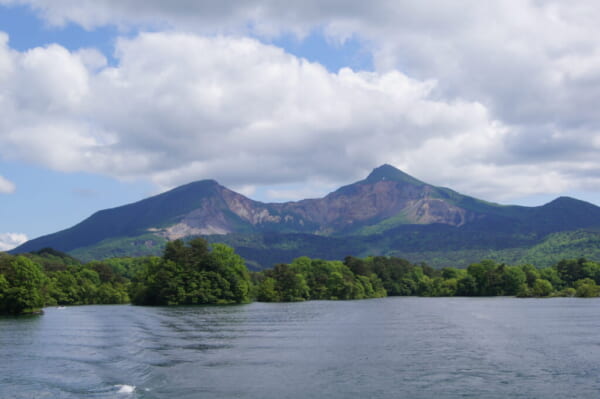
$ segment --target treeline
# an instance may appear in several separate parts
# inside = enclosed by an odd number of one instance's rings
[[[549,268],[538,269],[531,265],[511,266],[487,260],[472,264],[465,269],[447,267],[437,270],[423,264],[413,264],[401,258],[378,256],[365,258],[347,257],[343,262],[316,260],[304,257],[296,259],[289,265],[281,264],[272,269],[254,273],[253,278],[257,300],[270,302],[318,299],[357,299],[387,296],[501,296],[536,297],[561,296],[594,297],[600,295],[600,264],[582,259],[564,260]]]
[[[0,253],[0,314],[15,314],[34,313],[47,306],[132,303],[138,305],[176,305],[245,303],[251,301],[251,285],[250,276],[242,258],[235,254],[232,248],[222,244],[213,244],[210,248],[204,239],[195,239],[186,244],[179,240],[168,243],[162,257],[115,258],[102,261],[95,261],[84,264],[66,254],[50,249],[18,256]]]
[[[460,269],[448,267],[437,270],[424,264],[415,265],[403,259],[391,257],[373,257],[362,259],[348,256],[344,262],[356,275],[369,275],[373,273],[381,280],[388,295],[393,296],[415,295],[420,296],[508,296],[531,297],[563,296],[594,297],[600,295],[600,264],[583,259],[563,260],[548,268],[538,269],[532,265],[512,266],[487,260],[471,264],[465,269]]]
[[[35,253],[17,256],[0,253],[0,314],[11,314],[34,313],[47,306],[68,305],[106,304],[129,303],[129,280],[107,263],[101,262],[91,262],[85,265],[67,255],[49,249],[45,249]]]
[[[386,291],[380,278],[374,273],[356,274],[345,264],[339,261],[329,261],[301,257],[293,261],[290,265],[284,264],[278,264],[272,269],[253,273],[254,292],[256,300],[266,302],[283,302],[309,300],[340,300],[374,298],[386,296]]]
[[[536,297],[561,296],[594,297],[600,296],[600,264],[583,259],[563,260],[548,268],[538,269],[531,265],[512,266],[487,260],[472,264],[465,269],[447,267],[437,270],[425,264],[414,264],[400,258],[380,256],[363,258],[347,257],[342,261],[330,261],[301,257],[288,264],[278,264],[272,269],[249,273],[242,258],[229,246],[222,244],[209,244],[201,238],[185,242],[178,240],[168,243],[162,257],[116,258],[84,264],[65,254],[49,249],[19,256],[0,253],[0,314],[17,314],[34,312],[45,306],[132,303],[138,305],[179,305],[247,303],[253,300],[269,302],[316,300],[341,300],[374,298],[388,296],[503,296]]]

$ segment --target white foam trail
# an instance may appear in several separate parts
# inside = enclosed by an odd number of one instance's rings
[[[136,388],[135,386],[121,384],[119,385],[115,385],[116,388],[120,388],[119,389],[117,393],[124,394],[129,394],[134,392]]]

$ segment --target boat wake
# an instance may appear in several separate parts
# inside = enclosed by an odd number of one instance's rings
[[[122,394],[130,394],[134,392],[136,388],[135,386],[128,385],[122,384],[117,385],[113,386],[118,389],[117,393]]]

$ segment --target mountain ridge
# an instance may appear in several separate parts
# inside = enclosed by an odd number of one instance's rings
[[[364,179],[342,187],[322,197],[281,203],[265,203],[253,200],[226,187],[211,179],[192,182],[154,196],[133,203],[99,211],[70,228],[28,241],[10,252],[14,253],[35,251],[47,247],[66,252],[90,250],[114,242],[121,246],[119,254],[136,254],[138,240],[148,247],[163,245],[166,240],[202,236],[231,241],[235,237],[244,237],[261,251],[272,249],[269,244],[261,241],[260,237],[265,235],[287,237],[292,241],[317,242],[324,246],[327,241],[341,248],[340,240],[361,248],[362,253],[385,254],[397,253],[398,248],[409,249],[407,242],[417,248],[424,246],[408,239],[410,235],[420,236],[426,241],[434,237],[439,241],[438,247],[443,249],[448,241],[463,246],[454,238],[467,234],[470,241],[493,242],[493,237],[513,243],[515,236],[536,236],[540,240],[549,234],[564,231],[600,227],[600,208],[587,202],[568,197],[559,197],[542,206],[532,207],[494,204],[461,194],[449,188],[434,186],[417,179],[386,163],[375,169]],[[530,241],[522,240],[522,245],[532,245]],[[249,259],[265,267],[260,260]],[[430,250],[436,250],[435,243],[431,243]]]

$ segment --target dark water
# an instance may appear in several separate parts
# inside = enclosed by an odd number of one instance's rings
[[[282,304],[255,304],[231,307],[151,308],[124,306],[96,306],[47,309],[45,316],[24,318],[0,318],[0,398],[418,398],[600,398],[600,300],[571,299],[451,298],[388,298],[379,300]]]

